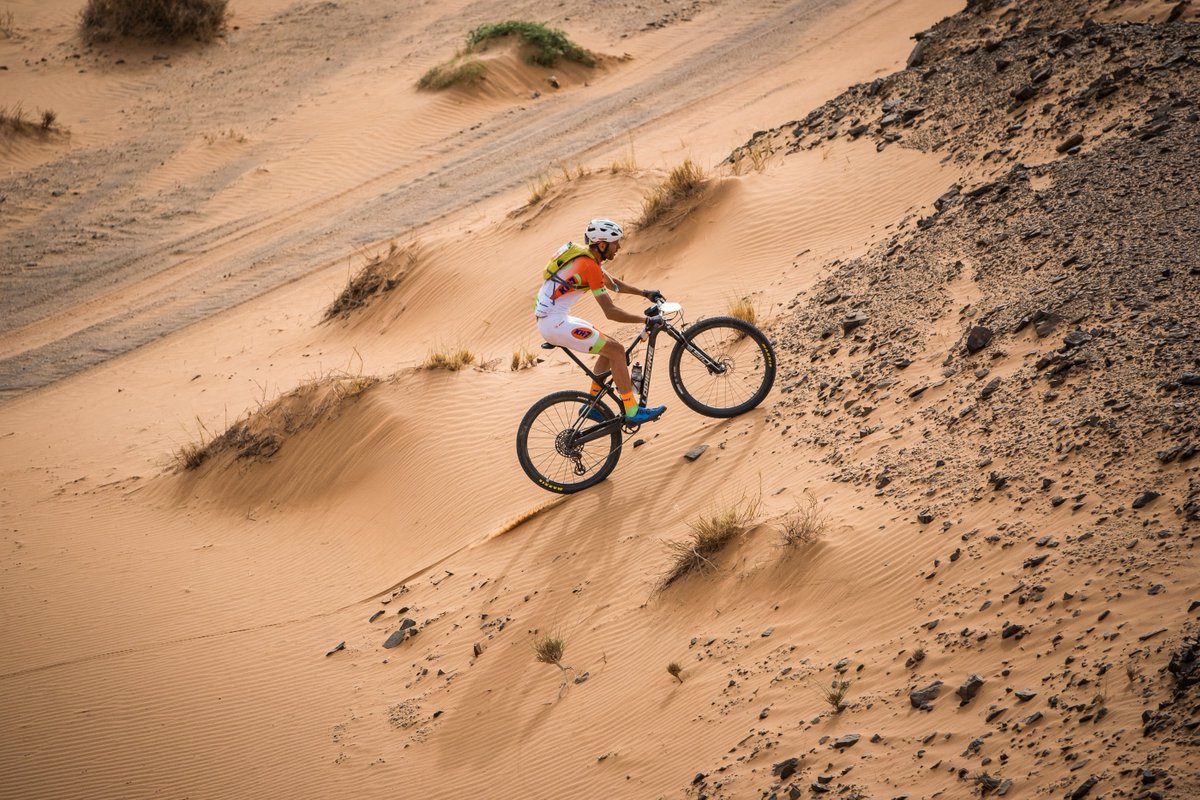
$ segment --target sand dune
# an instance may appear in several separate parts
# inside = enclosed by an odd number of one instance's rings
[[[63,135],[0,138],[8,174],[0,178],[0,533],[2,797],[708,797],[1191,797],[1199,790],[1193,757],[1196,572],[1189,555],[1200,501],[1196,462],[1195,265],[1195,8],[1183,3],[925,2],[866,0],[737,4],[714,0],[619,6],[271,3],[232,7],[234,28],[210,47],[82,46],[69,5],[14,6],[14,36],[0,40],[6,97],[59,112]],[[671,393],[660,361],[651,396],[670,410],[631,437],[611,478],[577,495],[554,497],[525,478],[513,453],[517,423],[537,397],[587,381],[560,352],[542,350],[529,311],[544,260],[598,214],[625,221],[631,231],[613,271],[683,304],[687,321],[720,314],[747,297],[780,359],[775,387],[760,408],[726,421],[693,414]],[[455,53],[472,27],[506,16],[547,20],[602,57],[600,67],[531,67],[511,41],[485,49],[489,77],[479,86],[418,92],[417,78]],[[752,508],[746,527],[700,571],[664,586],[672,551],[703,518]],[[644,197],[685,157],[705,168],[709,186],[689,213],[637,230]],[[334,298],[370,263],[392,280],[327,319]],[[566,643],[560,666],[536,660],[534,641],[549,633]],[[464,349],[474,358],[457,372],[425,366],[429,355]],[[783,534],[808,512],[813,533],[790,547]],[[607,333],[628,341],[637,326],[606,324]],[[509,369],[523,351],[539,363]]]

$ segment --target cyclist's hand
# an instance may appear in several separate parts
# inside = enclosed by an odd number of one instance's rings
[[[645,315],[647,328],[654,328],[664,324],[664,318],[657,306],[653,306],[645,311]]]
[[[648,289],[643,291],[643,296],[655,303],[660,303],[665,302],[665,298],[659,290],[653,289]]]

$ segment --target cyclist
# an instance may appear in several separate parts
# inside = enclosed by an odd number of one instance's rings
[[[641,323],[645,317],[620,309],[608,292],[635,293],[658,303],[662,295],[656,290],[643,290],[608,274],[601,264],[614,258],[620,250],[623,233],[622,227],[611,219],[592,219],[586,227],[583,247],[570,242],[561,247],[544,270],[544,282],[537,296],[535,311],[539,331],[547,342],[577,351],[599,354],[594,368],[597,375],[610,370],[622,400],[628,422],[638,424],[657,419],[666,409],[665,405],[641,409],[634,395],[624,347],[587,321],[569,314],[570,308],[589,291],[594,295],[607,319],[625,323]],[[594,380],[590,389],[592,395],[600,394],[601,388]],[[590,416],[602,422],[594,410]]]

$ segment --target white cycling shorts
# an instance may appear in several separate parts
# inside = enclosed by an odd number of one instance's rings
[[[575,351],[596,354],[606,344],[606,338],[600,330],[587,321],[570,315],[556,314],[537,318],[539,332],[546,342],[558,346],[562,346]]]

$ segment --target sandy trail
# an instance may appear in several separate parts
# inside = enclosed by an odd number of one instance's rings
[[[231,307],[345,257],[349,249],[384,240],[520,185],[555,163],[585,161],[655,127],[659,137],[701,126],[712,108],[758,98],[753,77],[788,69],[790,61],[825,43],[844,0],[806,0],[746,10],[722,7],[705,12],[722,18],[701,37],[687,37],[687,26],[668,28],[637,40],[634,61],[617,65],[589,87],[520,103],[485,106],[480,116],[446,98],[419,98],[395,129],[404,145],[357,178],[353,143],[336,144],[324,169],[338,190],[273,191],[252,186],[296,171],[289,138],[255,130],[277,115],[303,115],[293,107],[306,90],[320,98],[331,90],[317,88],[346,77],[310,57],[316,35],[305,31],[313,11],[291,10],[234,39],[229,59],[202,70],[189,89],[200,94],[188,104],[150,105],[140,112],[154,123],[152,130],[118,145],[71,152],[71,169],[78,184],[98,183],[63,205],[34,215],[6,232],[11,262],[5,266],[0,352],[0,390],[9,396],[52,382]],[[368,119],[380,93],[413,80],[431,47],[404,35],[395,23],[372,26],[365,42],[357,36],[373,9],[355,7],[322,14],[322,36],[333,43],[334,63],[348,57],[345,47],[403,53],[384,76],[359,87],[373,98],[365,108],[334,102],[320,113],[344,118],[341,126]],[[235,130],[248,129],[253,141],[198,181],[178,182],[178,175],[146,185],[144,177],[176,156],[205,119],[228,119]],[[282,83],[268,96],[227,91],[221,73],[253,70],[268,32],[296,36],[270,41],[285,56],[271,67]],[[462,18],[445,16],[410,20],[429,24],[431,36],[454,36]],[[56,258],[50,238],[74,238],[73,247]],[[867,20],[895,6],[894,2],[865,3]],[[87,232],[104,231],[104,239],[79,241]],[[119,225],[111,218],[127,208]],[[26,187],[7,186],[16,196]],[[37,184],[38,169],[26,181]]]

